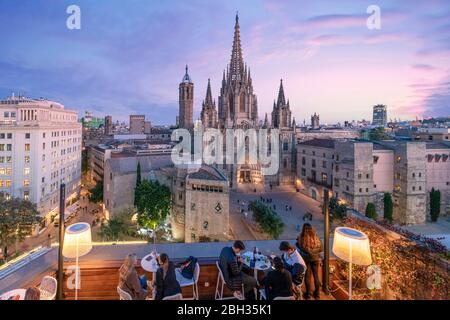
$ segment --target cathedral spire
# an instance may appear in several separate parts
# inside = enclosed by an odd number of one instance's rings
[[[210,79],[208,79],[207,91],[205,101],[206,106],[212,106],[213,104],[211,89]]]
[[[233,44],[232,51],[230,66],[230,73],[233,80],[242,80],[242,74],[244,70],[244,65],[243,61],[241,43],[240,38],[240,34],[239,17],[237,12],[236,16],[236,20],[235,27]]]
[[[280,83],[280,85],[277,104],[278,107],[286,105],[286,103],[284,91],[283,85],[283,81],[281,78]]]
[[[188,70],[188,65],[186,65],[185,70],[185,74],[182,80],[183,83],[192,83],[192,81],[189,75]]]

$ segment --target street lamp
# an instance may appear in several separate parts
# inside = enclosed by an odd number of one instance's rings
[[[78,258],[88,254],[92,248],[91,231],[89,223],[77,223],[68,227],[65,232],[64,238],[63,253],[64,257],[69,258],[76,258],[75,288],[75,301],[78,297],[79,277],[79,273]]]
[[[352,264],[361,265],[369,265],[372,263],[369,240],[366,234],[356,229],[345,227],[339,227],[335,229],[333,244],[333,253],[339,258],[349,263],[349,300],[352,300]]]

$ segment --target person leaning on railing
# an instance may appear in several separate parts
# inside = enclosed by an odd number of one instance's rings
[[[301,233],[297,239],[296,245],[300,254],[303,258],[306,263],[307,268],[305,276],[305,282],[306,292],[305,299],[309,299],[311,296],[311,288],[310,281],[311,273],[313,274],[314,282],[314,298],[319,300],[320,296],[320,282],[318,272],[319,267],[321,258],[320,254],[323,250],[323,245],[314,228],[309,223],[305,223]]]

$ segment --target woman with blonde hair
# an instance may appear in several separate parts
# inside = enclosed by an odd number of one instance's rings
[[[297,239],[296,245],[307,266],[305,277],[305,284],[306,290],[305,299],[310,299],[311,295],[311,284],[310,286],[311,271],[314,278],[314,298],[319,300],[320,296],[320,282],[318,272],[319,265],[321,259],[320,254],[323,250],[323,246],[321,241],[312,225],[308,223],[304,223],[301,233]]]
[[[147,294],[146,289],[145,291],[141,284],[141,280],[139,277],[135,267],[137,263],[137,259],[136,254],[128,254],[119,270],[119,287],[123,290],[130,294],[133,300],[144,300]]]
[[[40,289],[36,287],[30,287],[26,290],[24,300],[40,300]]]

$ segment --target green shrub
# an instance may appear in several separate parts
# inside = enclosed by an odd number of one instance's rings
[[[250,208],[253,212],[253,218],[261,227],[263,231],[267,233],[275,239],[278,239],[282,233],[284,229],[284,224],[281,219],[273,209],[265,205],[258,201],[251,201],[250,204]]]
[[[373,203],[368,203],[366,207],[365,213],[366,217],[370,218],[371,219],[376,220],[377,218],[377,214],[375,206]]]

